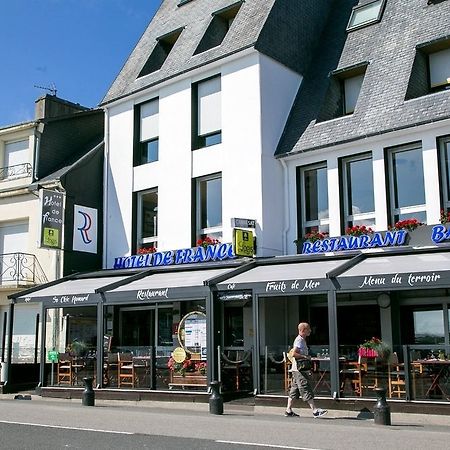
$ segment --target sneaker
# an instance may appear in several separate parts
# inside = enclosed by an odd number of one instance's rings
[[[299,415],[292,411],[288,412],[289,411],[285,411],[285,417],[299,417]]]
[[[318,418],[323,416],[327,414],[329,412],[326,410],[324,410],[320,408],[313,412],[313,416],[314,418]]]

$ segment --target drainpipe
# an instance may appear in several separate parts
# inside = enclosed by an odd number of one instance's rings
[[[103,267],[107,268],[108,248],[107,222],[107,217],[109,209],[108,204],[108,190],[109,180],[108,176],[109,158],[109,142],[110,138],[109,125],[109,112],[107,108],[104,109],[105,117],[105,122],[104,126],[105,132],[104,147],[105,151],[104,162],[104,181],[103,204]]]
[[[40,122],[36,126],[35,141],[34,169],[33,174],[33,181],[37,181],[38,179],[39,160],[40,156],[40,151],[41,137],[44,130],[44,123]]]
[[[289,213],[290,197],[289,183],[288,174],[288,168],[286,163],[284,159],[279,159],[283,169],[283,179],[284,201],[284,227],[282,233],[282,247],[283,255],[288,254],[288,249],[287,236],[291,226],[290,221]]]

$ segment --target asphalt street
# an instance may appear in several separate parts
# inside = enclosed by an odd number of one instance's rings
[[[10,398],[0,398],[0,449],[148,449],[224,449],[281,448],[305,450],[348,449],[424,449],[430,450],[449,448],[450,436],[450,418],[446,416],[429,416],[413,414],[392,414],[392,426],[381,426],[355,412],[331,411],[323,418],[315,420],[307,410],[298,410],[302,416],[298,418],[287,418],[283,416],[283,408],[241,407],[225,405],[225,413],[221,416],[209,414],[208,404],[155,402],[97,401],[94,407],[82,406],[80,401],[48,399],[33,396],[33,400],[14,400]]]

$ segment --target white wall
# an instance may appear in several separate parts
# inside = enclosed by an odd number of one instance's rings
[[[338,159],[347,156],[368,152],[372,152],[373,162],[374,196],[375,202],[376,224],[373,228],[379,231],[386,230],[389,222],[389,211],[387,211],[387,197],[388,193],[386,183],[385,149],[391,147],[419,141],[422,143],[424,179],[426,202],[427,224],[434,224],[439,223],[440,213],[440,200],[437,145],[437,138],[450,134],[450,120],[434,123],[364,139],[347,144],[337,145],[329,148],[289,157],[286,161],[288,168],[287,177],[288,191],[286,191],[292,200],[292,207],[289,212],[289,228],[286,238],[288,253],[292,254],[296,253],[296,247],[293,241],[297,236],[296,173],[296,167],[315,163],[321,161],[327,161],[328,175],[328,187],[330,218],[330,236],[340,235],[341,227],[340,217],[341,197],[338,181]]]
[[[111,267],[115,257],[131,254],[132,193],[153,188],[158,188],[158,250],[165,250],[189,247],[191,242],[192,179],[218,172],[222,172],[222,196],[223,242],[232,242],[231,217],[256,218],[258,243],[268,242],[269,246],[260,245],[257,255],[281,253],[281,226],[277,217],[283,214],[281,164],[273,159],[273,154],[301,79],[298,75],[269,59],[254,52],[205,68],[200,72],[187,75],[161,87],[148,90],[130,100],[119,102],[107,108],[107,153],[108,174],[107,190],[105,248],[106,267]],[[217,74],[221,74],[222,100],[222,143],[195,151],[191,150],[191,84]],[[159,161],[132,169],[134,105],[156,97],[159,97]],[[271,201],[278,203],[276,214],[263,215],[262,196],[264,189]]]

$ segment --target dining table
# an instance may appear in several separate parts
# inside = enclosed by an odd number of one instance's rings
[[[426,371],[430,373],[431,379],[431,383],[426,392],[425,393],[425,397],[428,397],[431,393],[439,391],[444,398],[450,401],[450,395],[443,386],[442,380],[447,378],[449,374],[450,364],[450,360],[448,359],[428,358],[430,359],[421,359],[415,360],[411,363],[417,367],[423,367]]]

